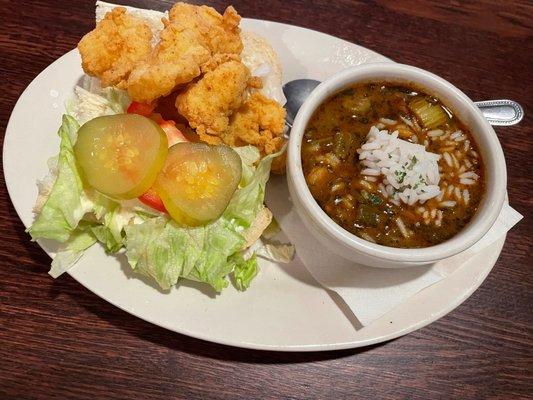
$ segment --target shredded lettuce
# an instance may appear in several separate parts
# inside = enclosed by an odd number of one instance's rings
[[[69,239],[60,249],[53,259],[49,273],[52,277],[56,278],[77,262],[82,255],[84,251],[95,243],[97,239],[90,231],[89,227],[78,227],[71,235]]]
[[[295,252],[295,248],[292,244],[276,243],[266,243],[256,248],[255,254],[266,259],[282,263],[289,263],[293,260]]]
[[[165,217],[155,217],[140,224],[130,225],[125,228],[127,237],[126,254],[131,266],[141,274],[154,278],[163,289],[167,289],[176,284],[180,277],[210,284],[215,290],[220,291],[228,285],[225,278],[231,271],[233,266],[227,259],[242,247],[244,240],[231,224],[222,218],[206,226],[194,227],[182,227]]]
[[[233,278],[234,284],[237,289],[242,291],[247,289],[253,279],[257,274],[259,270],[257,262],[256,254],[254,254],[248,259],[244,259],[241,253],[238,253],[232,256],[230,261],[234,263]]]
[[[132,268],[143,275],[153,277],[163,289],[168,289],[177,282],[185,265],[195,261],[200,257],[195,246],[188,247],[188,238],[183,235],[175,234],[174,230],[168,219],[163,216],[146,220],[143,224],[130,225],[125,228],[127,240],[126,249],[127,258]],[[184,247],[188,249],[187,255],[183,251]]]
[[[263,205],[266,184],[269,178],[272,160],[283,152],[285,149],[284,147],[280,152],[271,154],[263,158],[258,164],[253,173],[249,174],[243,183],[243,187],[237,190],[224,213],[224,216],[234,219],[245,228],[248,228]],[[242,158],[244,162],[255,159],[251,157],[249,158]],[[244,169],[252,168],[251,164],[247,164]],[[239,154],[243,153],[238,151]]]
[[[99,242],[103,244],[107,252],[114,253],[120,250],[123,246],[124,235],[122,231],[125,225],[124,221],[121,220],[120,215],[120,209],[118,206],[116,209],[104,215],[102,225],[96,225],[91,227],[92,232]]]
[[[78,121],[82,125],[86,122],[99,116],[118,114],[126,112],[127,107],[131,101],[125,91],[111,87],[104,88],[94,87],[95,84],[93,79],[83,83],[85,87],[80,86],[76,86],[74,90],[75,97],[66,104],[67,113]]]
[[[114,253],[124,248],[131,267],[139,273],[152,278],[164,289],[168,289],[182,278],[207,283],[219,292],[228,286],[228,276],[233,273],[233,282],[240,291],[246,289],[258,271],[256,254],[247,257],[243,250],[246,241],[242,233],[250,226],[263,206],[266,183],[269,177],[271,162],[279,153],[260,159],[259,151],[253,145],[235,149],[241,158],[243,166],[241,181],[228,206],[221,217],[209,224],[197,227],[180,226],[165,216],[131,208],[84,187],[74,156],[73,147],[76,141],[79,125],[73,114],[83,119],[98,114],[111,113],[123,106],[120,94],[106,97],[79,89],[78,103],[71,104],[71,115],[64,115],[59,134],[61,140],[60,151],[51,176],[57,174],[53,185],[40,193],[39,214],[34,223],[28,230],[33,239],[44,238],[54,239],[63,243],[52,263],[50,274],[56,278],[77,261],[86,249],[98,241],[102,244],[107,252]]]
[[[237,147],[233,149],[241,156],[242,164],[242,169],[241,186],[244,186],[251,178],[254,172],[254,164],[259,161],[260,157],[259,151],[256,147],[248,145],[250,146]]]
[[[78,260],[84,250],[92,245],[97,240],[103,243],[108,252],[117,252],[123,245],[123,228],[134,215],[122,212],[119,204],[94,191],[85,189],[74,156],[73,147],[77,139],[78,123],[72,116],[64,115],[62,124],[58,133],[61,139],[59,156],[53,158],[49,165],[51,172],[46,179],[50,181],[55,177],[53,183],[48,182],[46,188],[40,190],[35,209],[38,211],[38,216],[28,231],[33,240],[40,238],[53,239],[64,244],[54,259],[50,273],[56,277],[65,271]]]
[[[126,254],[132,267],[141,274],[154,278],[163,289],[168,289],[177,283],[180,277],[207,283],[219,292],[228,285],[227,275],[236,271],[240,279],[235,276],[236,287],[243,290],[249,286],[250,282],[257,272],[257,263],[254,255],[245,261],[240,252],[245,242],[242,231],[249,226],[263,205],[265,185],[269,175],[271,162],[273,157],[265,157],[254,170],[252,164],[256,161],[255,157],[243,157],[243,167],[251,169],[251,174],[243,181],[231,200],[229,205],[221,217],[208,225],[197,227],[186,227],[180,226],[164,217],[152,218],[140,224],[130,225],[125,228],[127,241]],[[243,151],[252,154],[249,149]],[[239,155],[244,152],[238,149]]]
[[[263,232],[262,236],[266,239],[271,239],[278,234],[281,230],[279,224],[275,218],[273,217],[270,223],[267,227]]]
[[[62,125],[58,133],[61,139],[57,170],[57,177],[39,215],[33,224],[28,230],[33,239],[40,238],[46,238],[64,242],[68,240],[82,218],[91,208],[92,204],[85,194],[82,181],[75,160],[73,149],[79,125],[74,118],[64,115]]]

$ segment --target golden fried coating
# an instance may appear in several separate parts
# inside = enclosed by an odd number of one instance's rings
[[[197,6],[180,2],[174,5],[169,12],[169,19],[171,23],[176,24],[184,28],[190,29],[197,33],[199,42],[210,51],[212,55],[219,54],[234,54],[239,55],[243,49],[243,45],[240,36],[240,31],[239,24],[241,18],[233,7],[229,6],[221,16],[213,7],[203,6]]]
[[[159,109],[165,109],[165,115],[175,115],[175,120],[188,123],[200,140],[212,144],[224,143],[231,146],[254,145],[260,150],[262,157],[280,150],[286,141],[283,137],[285,110],[280,104],[255,91],[263,86],[263,80],[258,77],[252,77],[249,69],[241,60],[243,44],[239,27],[240,17],[232,6],[228,7],[222,16],[212,7],[177,3],[169,10],[169,19],[162,18],[164,28],[155,47],[151,48],[152,32],[148,23],[126,12],[126,8],[118,7],[107,13],[95,29],[83,37],[78,46],[82,59],[82,66],[86,73],[100,78],[102,86],[114,85],[127,91],[132,100],[142,103],[161,103]],[[273,161],[272,172],[284,173],[285,159],[282,155]],[[168,105],[175,104],[175,110]]]
[[[206,73],[212,71],[222,64],[230,61],[234,61],[241,62],[239,55],[227,53],[222,54],[216,54],[212,56],[208,62],[204,63],[201,67],[202,73]]]
[[[213,70],[208,72],[197,82],[192,84],[183,92],[176,97],[176,106],[180,114],[186,118],[191,126],[195,128],[202,141],[205,135],[216,135],[226,130],[228,126],[229,116],[242,105],[250,76],[248,68],[239,61],[228,61],[220,65]],[[217,138],[212,138],[215,143]]]
[[[87,74],[100,78],[102,87],[115,85],[120,88],[125,88],[127,79],[137,62],[147,57],[151,49],[150,42],[152,38],[152,34],[148,24],[137,18],[126,13],[126,8],[118,7],[107,13],[103,20],[99,22],[94,30],[86,34],[77,45],[82,59],[82,67]]]
[[[193,30],[164,21],[165,27],[160,36],[160,41],[146,60],[139,63],[132,72],[127,83],[128,93],[133,100],[144,103],[149,103],[160,97],[169,95],[178,85],[188,83],[201,74],[200,66],[210,60],[210,52],[199,43],[197,34]]]
[[[148,24],[126,12],[125,8],[117,7],[108,13],[95,29],[87,34],[78,45],[82,59],[82,65],[86,73],[100,78],[103,86],[113,85],[127,90],[132,99],[139,102],[149,103],[160,97],[170,94],[177,86],[191,82],[202,73],[213,69],[223,62],[234,59],[238,60],[243,47],[239,27],[240,17],[232,7],[228,7],[222,16],[211,7],[178,3],[170,10],[169,21],[163,20],[165,27],[160,35],[160,40],[153,50],[150,46],[152,34]]]
[[[286,141],[283,135],[285,120],[285,110],[279,103],[266,97],[260,93],[257,92],[252,94],[248,100],[231,116],[228,129],[220,135],[221,140],[226,144],[230,146],[241,146],[249,144],[256,146],[260,151],[262,156],[264,156],[278,151],[282,148]],[[272,171],[276,173],[284,173],[285,167],[285,157],[284,155],[274,159],[272,166]]]
[[[190,82],[201,74],[213,69],[223,62],[238,58],[243,47],[238,26],[241,19],[234,9],[230,6],[222,16],[211,7],[178,3],[169,11],[169,21],[164,21],[165,27],[161,34],[161,39],[148,59],[138,64],[132,73],[128,82],[128,93],[133,100],[146,103],[171,93],[177,86]]]

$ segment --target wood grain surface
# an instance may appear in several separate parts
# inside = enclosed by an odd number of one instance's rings
[[[55,281],[47,275],[50,259],[36,244],[30,242],[7,194],[3,174],[0,191],[0,399],[333,399],[527,399],[533,394],[532,285],[532,214],[533,60],[533,2],[525,0],[499,1],[494,0],[442,1],[261,0],[232,3],[243,16],[284,22],[322,31],[373,49],[396,61],[423,67],[451,81],[474,99],[510,98],[521,102],[527,114],[520,126],[496,129],[506,155],[509,178],[508,190],[511,204],[526,217],[509,235],[502,254],[490,276],[465,303],[440,320],[407,336],[369,348],[323,353],[289,354],[243,350],[200,341],[159,328],[127,314],[89,292],[67,275]],[[74,47],[83,34],[93,28],[93,1],[2,0],[0,10],[0,70],[1,74],[0,127],[3,136],[12,109],[20,94],[42,69]],[[139,0],[127,4],[165,10],[170,2]],[[221,11],[228,3],[217,0],[211,4]]]

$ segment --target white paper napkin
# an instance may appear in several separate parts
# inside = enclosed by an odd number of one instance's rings
[[[330,252],[311,235],[292,206],[285,177],[271,177],[267,188],[266,202],[279,223],[281,228],[296,249],[296,253],[315,280],[324,287],[337,293],[351,310],[362,325],[366,326],[423,289],[443,279],[462,265],[465,260],[500,238],[523,217],[506,203],[497,221],[485,237],[468,250],[452,258],[429,266],[401,269],[384,269],[368,267],[354,263]]]

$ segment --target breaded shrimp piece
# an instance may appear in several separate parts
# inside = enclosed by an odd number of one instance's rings
[[[223,54],[216,54],[211,57],[208,62],[204,63],[201,67],[202,73],[206,73],[215,69],[222,64],[230,61],[234,61],[241,62],[240,57],[235,54],[225,53]]]
[[[226,130],[228,126],[229,116],[243,104],[250,75],[248,68],[239,61],[228,61],[220,65],[213,70],[208,72],[197,82],[192,84],[176,98],[176,106],[180,114],[184,116],[201,137],[205,134],[216,135]]]
[[[250,97],[231,117],[228,129],[220,137],[225,144],[232,146],[241,146],[249,144],[257,147],[263,156],[277,152],[282,148],[286,141],[283,135],[285,120],[285,110],[279,103],[266,97],[259,92],[255,92]],[[272,171],[276,173],[283,173],[285,168],[285,156],[283,155],[274,159],[272,166]]]
[[[82,67],[87,74],[101,79],[101,85],[105,87],[113,85],[125,89],[126,81],[136,63],[148,56],[151,50],[151,44],[152,35],[149,25],[140,19],[126,13],[126,9],[119,6],[106,14],[103,20],[98,23],[95,29],[88,33],[80,40],[78,47],[82,60]]]
[[[160,36],[160,41],[146,60],[139,63],[132,72],[127,83],[128,93],[133,100],[145,103],[149,103],[160,97],[168,95],[179,85],[188,83],[201,74],[200,66],[210,60],[210,52],[199,43],[197,33],[193,30],[164,20],[165,27]]]
[[[213,8],[206,6],[197,6],[180,2],[174,5],[169,12],[169,19],[171,22],[193,30],[198,34],[200,43],[210,51],[212,55],[219,54],[232,54],[239,55],[243,48],[240,32],[239,24],[241,19],[235,9],[231,6],[226,9],[222,16]]]
[[[133,100],[146,103],[171,93],[177,86],[190,82],[202,73],[213,69],[224,61],[238,59],[243,47],[239,27],[240,18],[234,9],[230,6],[222,16],[211,7],[178,3],[169,11],[169,21],[164,20],[165,28],[161,34],[161,39],[148,59],[138,64],[131,74],[128,84],[128,93]]]

